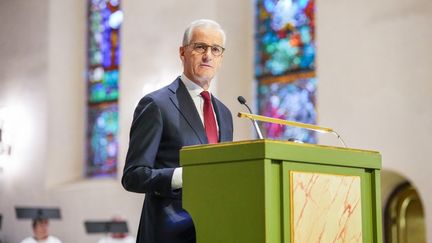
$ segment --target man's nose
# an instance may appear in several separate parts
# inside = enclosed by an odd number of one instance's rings
[[[211,47],[207,47],[204,53],[203,54],[203,60],[209,61],[209,59],[210,61],[213,55],[211,52]]]

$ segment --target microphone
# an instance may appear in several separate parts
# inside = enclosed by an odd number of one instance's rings
[[[263,139],[263,137],[260,129],[256,121],[256,120],[251,118],[251,120],[258,135],[259,139]],[[245,105],[249,111],[251,114],[252,112],[252,111],[248,105],[246,103],[246,99],[242,96],[238,96],[238,98],[237,98],[240,104]]]

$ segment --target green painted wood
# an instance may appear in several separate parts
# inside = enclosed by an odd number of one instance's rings
[[[290,207],[291,199],[291,195],[289,189],[290,187],[291,189],[291,182],[289,178],[289,164],[285,162],[286,163],[281,163],[282,167],[281,171],[281,175],[282,191],[281,191],[283,199],[282,204],[282,209],[283,221],[282,219],[283,227],[282,225],[283,231],[283,243],[290,243],[292,242],[291,227],[291,205]]]
[[[265,177],[264,180],[265,186],[264,184],[265,216],[265,236],[266,242],[282,242],[283,233],[282,230],[282,216],[281,212],[282,208],[282,195],[283,195],[280,181],[281,173],[281,163],[269,160],[264,160],[264,173]]]
[[[183,205],[192,217],[194,221],[197,238],[197,242],[207,243],[220,242],[228,243],[249,242],[265,242],[265,226],[264,169],[264,164],[259,160],[251,161],[241,163],[209,164],[189,167],[185,167],[183,171]]]
[[[251,141],[245,141],[229,143],[222,143],[215,145],[205,145],[185,147],[181,150],[188,153],[181,153],[180,159],[183,166],[195,164],[202,164],[219,162],[220,163],[236,161],[246,161],[252,159],[265,159],[295,161],[307,163],[315,163],[324,164],[363,168],[377,169],[381,169],[381,156],[378,152],[327,146],[307,144],[302,144],[290,142],[269,140],[255,140]],[[229,157],[224,155],[229,153]]]
[[[372,209],[373,204],[372,200],[375,200],[373,199],[372,188],[372,184],[371,180],[372,178],[371,174],[365,172],[362,176],[361,180],[362,206],[362,210],[363,238],[363,242],[374,242],[372,238],[375,238],[373,234],[374,230],[375,229],[372,228],[377,227],[374,223],[373,218],[373,207]]]
[[[381,243],[380,177],[381,156],[378,152],[275,141],[269,140],[250,141],[187,147],[182,150],[180,155],[183,172],[183,206],[191,215],[195,224],[197,235],[197,243],[211,243],[215,242],[232,243],[244,242],[251,243],[291,243],[290,186],[289,171],[298,171],[361,176],[363,242],[367,243],[374,242]]]
[[[374,227],[374,237],[375,235],[374,242],[376,242],[381,243],[383,238],[382,233],[382,219],[381,198],[381,171],[379,170],[374,170],[370,173],[372,173],[372,188],[374,197],[373,204],[373,209],[372,209],[374,224],[378,227]]]

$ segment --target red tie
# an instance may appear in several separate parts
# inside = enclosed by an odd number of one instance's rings
[[[217,129],[214,112],[213,111],[211,103],[210,95],[208,91],[205,91],[201,92],[201,95],[204,99],[204,122],[205,130],[207,135],[208,141],[210,144],[214,143],[218,143],[218,136]]]

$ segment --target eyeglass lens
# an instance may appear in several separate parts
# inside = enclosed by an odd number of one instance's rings
[[[210,48],[211,52],[214,56],[218,56],[222,54],[224,50],[224,48],[220,46],[216,45],[208,45],[204,43],[193,43],[193,49],[197,52],[201,54],[207,52],[207,48],[211,47]]]

